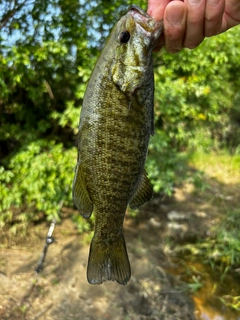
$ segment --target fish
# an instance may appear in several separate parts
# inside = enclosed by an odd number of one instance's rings
[[[132,5],[124,16],[116,23],[94,68],[86,89],[81,110],[79,128],[77,136],[78,155],[72,191],[73,201],[80,214],[85,218],[89,218],[93,211],[95,216],[94,234],[90,246],[87,270],[87,279],[90,284],[100,284],[106,281],[116,281],[120,284],[126,285],[129,281],[131,276],[131,269],[123,232],[123,225],[125,213],[128,205],[132,208],[137,208],[152,198],[153,188],[144,169],[150,135],[154,134],[154,82],[152,52],[154,47],[158,45],[163,32],[163,22],[157,22],[136,5]]]

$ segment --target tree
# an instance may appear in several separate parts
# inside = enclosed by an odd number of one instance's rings
[[[0,223],[14,219],[23,220],[38,219],[40,213],[46,214],[49,219],[56,215],[56,208],[60,200],[64,197],[66,205],[72,205],[71,188],[67,189],[72,183],[74,167],[76,162],[75,137],[78,125],[80,109],[87,82],[102,47],[113,24],[126,10],[131,1],[116,0],[110,4],[107,0],[85,2],[81,0],[43,0],[22,0],[8,1],[4,0],[0,6],[1,45],[0,52],[0,177],[1,184],[0,207],[1,214]],[[237,76],[240,66],[238,54],[240,45],[237,41],[240,32],[239,27],[215,38],[208,39],[196,50],[185,50],[175,56],[165,53],[155,56],[156,91],[155,110],[156,133],[150,144],[148,166],[149,175],[154,183],[156,191],[162,189],[169,193],[175,177],[175,165],[183,156],[178,152],[189,147],[212,147],[215,141],[220,141],[222,145],[231,143],[235,148],[240,142],[234,139],[234,145],[226,128],[232,123],[239,128],[239,81]],[[138,1],[138,5],[147,5],[142,1]]]
[[[1,7],[3,13],[0,17],[1,34],[0,63],[0,110],[1,114],[0,123],[0,173],[1,189],[0,208],[2,225],[7,221],[11,221],[14,212],[18,220],[29,220],[33,218],[38,219],[36,213],[43,212],[51,219],[56,213],[56,207],[64,195],[66,205],[72,205],[71,194],[71,188],[66,192],[66,188],[72,184],[74,167],[76,162],[75,137],[77,130],[81,105],[87,81],[111,26],[121,14],[121,10],[126,10],[129,1],[117,1],[111,5],[106,1],[93,2],[77,1],[46,1],[17,0],[2,2]]]

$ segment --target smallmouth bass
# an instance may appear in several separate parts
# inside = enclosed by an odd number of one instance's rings
[[[163,31],[163,24],[155,21],[140,8],[133,4],[128,11],[115,25],[96,65],[89,81],[85,94],[80,118],[79,131],[77,138],[78,146],[78,158],[73,185],[73,199],[76,207],[85,218],[89,218],[94,210],[95,216],[95,229],[90,248],[87,272],[87,277],[90,284],[100,284],[105,281],[114,280],[121,284],[127,284],[131,275],[131,270],[123,234],[123,222],[127,206],[135,208],[150,200],[152,196],[152,187],[147,177],[144,167],[150,135],[154,132],[153,108],[154,90],[154,84],[152,58],[152,52]]]

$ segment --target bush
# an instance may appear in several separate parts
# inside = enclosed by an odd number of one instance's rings
[[[44,140],[39,140],[31,143],[22,149],[9,159],[9,164],[5,167],[0,167],[1,195],[0,209],[2,213],[0,217],[0,224],[2,225],[7,221],[11,221],[14,212],[19,212],[15,209],[21,208],[21,213],[14,218],[19,221],[26,221],[37,220],[40,212],[46,214],[48,219],[58,218],[57,211],[61,200],[64,199],[64,205],[72,205],[71,194],[71,188],[74,171],[74,166],[76,159],[76,149],[65,150],[62,144],[57,144],[53,141],[48,142]]]
[[[2,45],[0,52],[0,104],[1,112],[0,124],[1,208],[1,223],[12,220],[13,211],[19,220],[36,218],[38,212],[43,212],[49,219],[56,215],[56,206],[64,196],[66,205],[72,205],[70,188],[66,194],[66,189],[72,182],[74,167],[76,163],[76,151],[73,147],[79,119],[79,115],[86,84],[110,28],[119,16],[120,12],[125,11],[130,1],[115,1],[111,6],[107,0],[98,1],[98,7],[93,2],[86,6],[77,1],[73,1],[68,5],[58,1],[54,4],[44,1],[36,1],[22,11],[16,11],[17,15],[9,18],[2,34]],[[206,39],[203,44],[194,50],[185,50],[175,55],[164,53],[155,56],[155,121],[156,133],[150,142],[148,159],[146,164],[148,173],[156,192],[161,190],[170,195],[174,184],[179,178],[179,171],[183,177],[185,157],[181,153],[188,148],[208,150],[215,148],[228,147],[233,151],[238,150],[240,139],[237,135],[240,129],[239,85],[240,62],[239,58],[240,42],[235,40],[240,37],[240,28],[235,29],[214,38]],[[42,17],[44,12],[49,12],[46,22]],[[13,43],[9,44],[8,35]],[[143,1],[137,1],[141,7]],[[19,39],[19,31],[23,32]],[[29,31],[34,29],[34,35]]]

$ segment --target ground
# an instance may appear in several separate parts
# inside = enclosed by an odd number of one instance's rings
[[[90,232],[80,236],[71,218],[74,210],[63,208],[61,223],[56,225],[53,235],[56,241],[49,246],[43,270],[38,276],[35,271],[44,246],[46,234],[50,223],[44,222],[33,225],[28,229],[27,236],[22,238],[11,235],[7,229],[3,230],[1,237],[0,256],[0,319],[25,319],[68,320],[72,319],[89,320],[103,320],[107,319],[122,320],[240,320],[240,312],[234,312],[219,302],[218,298],[214,297],[214,289],[219,280],[213,277],[201,260],[193,262],[190,256],[177,249],[183,244],[190,245],[203,238],[208,236],[211,231],[211,227],[219,222],[226,206],[237,203],[236,195],[239,189],[239,180],[232,181],[231,185],[225,183],[216,177],[216,171],[206,172],[205,181],[197,191],[193,181],[188,181],[176,187],[172,196],[168,197],[157,195],[147,204],[141,207],[139,212],[134,218],[131,212],[127,212],[124,225],[125,235],[132,271],[132,276],[128,285],[124,286],[111,282],[100,285],[89,285],[86,278],[86,268],[88,256]],[[240,280],[236,275],[235,279],[229,279],[228,286],[232,285],[234,290],[234,283]]]

